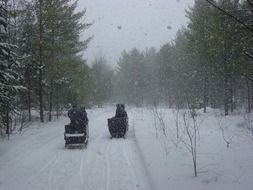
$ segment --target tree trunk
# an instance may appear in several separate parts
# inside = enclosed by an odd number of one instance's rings
[[[230,109],[232,113],[234,111],[234,107],[233,94],[233,81],[231,75],[230,76],[230,86],[229,84],[230,90],[229,88],[230,96],[230,107],[231,105]]]
[[[248,105],[248,111],[250,114],[251,110],[251,97],[250,88],[249,81],[250,80],[246,79],[247,91],[247,97],[248,103],[247,101]]]
[[[49,102],[49,121],[52,121],[52,116],[53,100],[53,77],[55,73],[54,72],[54,68],[55,60],[54,55],[55,57],[54,53],[54,49],[55,33],[54,29],[52,29],[51,34],[52,35],[51,38],[52,36],[51,41],[52,47],[51,54],[52,64],[51,62],[51,67],[50,72],[51,70],[50,79],[51,77],[50,83],[50,87]]]
[[[40,68],[39,75],[39,94],[40,108],[40,118],[41,122],[44,122],[44,118],[43,103],[43,91],[42,76],[42,72]]]
[[[225,115],[228,115],[229,109],[229,87],[228,74],[227,63],[225,59],[224,66],[224,107]]]
[[[59,116],[59,105],[58,98],[57,96],[56,105],[56,112],[57,116],[56,114],[58,120]]]
[[[31,74],[29,66],[28,68],[28,74],[27,78],[28,88],[28,121],[31,121],[31,75],[30,77]]]
[[[205,75],[204,84],[204,92],[203,103],[204,113],[206,113],[206,109],[208,102],[208,86],[207,82],[208,84],[207,78]]]
[[[56,114],[57,120],[59,117],[59,91],[58,93],[59,89],[58,84],[56,84],[55,97],[56,110]]]
[[[9,103],[7,103],[6,106],[6,133],[8,136],[8,141],[10,138],[9,139],[10,136],[10,127],[9,112]]]
[[[253,90],[253,81],[252,80],[248,80],[248,82],[250,94],[251,98],[250,96],[250,101],[251,111],[253,107],[253,92],[252,94]]]
[[[224,97],[225,95],[224,100],[224,107],[225,115],[228,115],[229,106],[229,102],[228,98],[229,100],[228,95],[229,94],[228,91],[229,91],[228,88],[228,82],[226,77],[225,80],[225,89],[224,90],[225,92]]]
[[[52,121],[52,113],[53,101],[52,103],[53,99],[53,82],[51,79],[50,83],[50,87],[49,100],[49,121]]]
[[[39,11],[40,11],[39,16],[40,14],[39,21],[39,41],[40,39],[39,46],[39,68],[40,66],[39,71],[39,94],[40,110],[40,118],[41,122],[44,122],[44,118],[43,115],[44,117],[43,108],[43,80],[42,82],[43,78],[43,66],[42,55],[43,57],[42,52],[42,32],[43,28],[42,23],[42,0],[40,0],[40,4]]]

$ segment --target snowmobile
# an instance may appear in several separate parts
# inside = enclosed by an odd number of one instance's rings
[[[86,148],[88,143],[89,132],[88,128],[89,130],[88,124],[82,125],[71,122],[70,124],[65,125],[64,140],[65,138],[65,148],[68,148],[69,146],[78,145],[79,147],[83,147]]]
[[[125,138],[126,133],[128,129],[128,118],[126,117],[112,117],[114,118],[109,118],[108,121],[108,128],[111,135],[111,139],[114,138]]]

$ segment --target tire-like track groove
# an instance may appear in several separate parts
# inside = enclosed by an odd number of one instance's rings
[[[111,168],[110,164],[109,155],[111,144],[111,142],[109,142],[106,148],[105,156],[106,158],[106,190],[110,190],[111,176],[111,171],[110,166]]]
[[[49,172],[48,183],[48,189],[50,190],[54,189],[52,187],[53,171],[55,170],[56,163],[57,165],[59,158],[59,153],[58,153],[55,160],[53,162],[51,168]]]
[[[149,190],[155,190],[154,186],[153,185],[153,181],[146,166],[147,166],[146,162],[143,155],[139,144],[136,138],[135,131],[135,127],[133,123],[133,132],[134,144],[136,145],[137,151],[139,153],[137,153],[140,159],[144,169],[148,184],[149,188]]]
[[[124,157],[127,163],[130,168],[131,174],[134,184],[134,189],[137,189],[137,183],[138,185],[137,179],[138,181],[137,177],[134,167],[133,163],[132,162],[129,157],[129,156],[126,151],[126,142],[122,143],[124,144],[123,149],[122,149]],[[129,154],[129,151],[128,152]]]
[[[52,160],[51,158],[51,161],[46,164],[37,172],[31,177],[27,179],[27,183],[26,183],[23,185],[30,184],[35,183],[33,182],[37,180],[35,179],[38,179],[40,174],[41,174],[50,167],[55,164],[55,162],[58,158],[57,154]],[[27,190],[27,187],[24,187],[20,189]]]

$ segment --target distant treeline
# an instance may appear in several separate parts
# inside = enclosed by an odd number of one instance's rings
[[[224,114],[228,114],[238,107],[242,107],[246,109],[250,112],[253,106],[253,7],[250,1],[226,0],[210,1],[200,0],[196,0],[195,5],[185,12],[189,20],[187,26],[178,31],[176,38],[170,42],[164,45],[157,51],[153,48],[149,48],[143,52],[136,49],[127,52],[123,52],[119,62],[114,82],[115,96],[119,100],[134,104],[138,106],[150,104],[155,105],[162,103],[172,107],[181,108],[185,107],[189,104],[198,108],[204,108],[205,112],[207,106],[224,109]]]

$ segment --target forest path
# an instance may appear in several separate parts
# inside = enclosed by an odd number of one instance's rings
[[[26,131],[22,136],[16,135],[11,141],[8,149],[0,149],[0,190],[12,189],[29,190],[59,190],[71,190],[128,190],[147,190],[151,188],[147,179],[146,170],[137,147],[136,148],[134,130],[130,124],[128,133],[125,139],[110,139],[110,135],[107,126],[107,118],[112,117],[116,111],[112,108],[105,108],[103,109],[88,110],[90,133],[89,143],[86,149],[81,149],[77,147],[73,148],[65,149],[63,136],[64,130],[64,125],[68,122],[68,118],[62,118],[58,121],[52,122],[44,125],[36,124]],[[7,145],[9,143],[5,141],[3,143]]]

